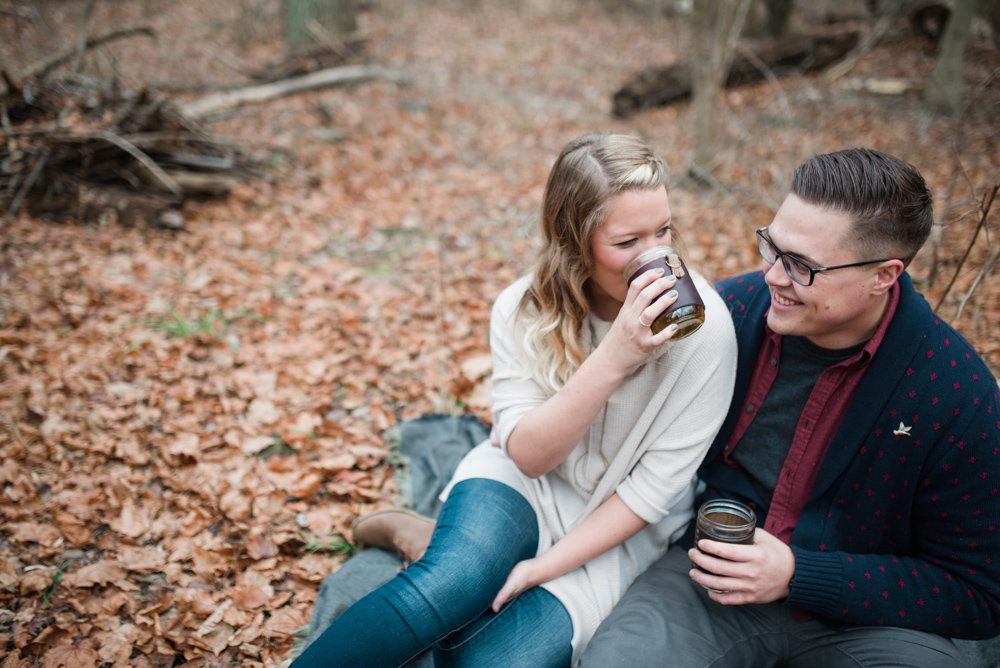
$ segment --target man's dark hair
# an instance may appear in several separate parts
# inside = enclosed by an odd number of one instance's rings
[[[848,243],[860,261],[894,257],[908,265],[929,236],[933,220],[933,198],[920,173],[910,164],[893,156],[869,149],[856,149],[812,156],[796,169],[791,189],[794,194],[806,202],[848,214],[852,220],[852,229]]]

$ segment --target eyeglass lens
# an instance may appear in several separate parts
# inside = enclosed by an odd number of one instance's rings
[[[800,261],[786,254],[781,254],[782,263],[790,278],[803,285],[809,285],[811,272],[808,266],[807,266]],[[777,260],[779,253],[774,245],[762,234],[758,234],[758,243],[759,249],[764,259],[770,264],[774,264]]]

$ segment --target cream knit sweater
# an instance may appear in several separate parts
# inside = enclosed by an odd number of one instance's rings
[[[506,453],[506,442],[520,418],[549,398],[550,393],[526,376],[514,339],[513,317],[530,278],[522,278],[503,291],[494,304],[491,320],[491,349],[493,360],[493,415],[503,448],[491,447],[488,442],[479,445],[464,458],[442,497],[460,480],[479,477],[500,480],[522,493],[536,511],[539,527],[538,555],[546,551],[615,492],[648,526],[622,544],[573,571],[542,585],[563,603],[573,622],[574,665],[594,632],[635,578],[666,552],[671,541],[682,534],[693,514],[693,495],[696,470],[722,424],[732,395],[736,365],[736,340],[730,315],[714,288],[698,274],[693,275],[706,307],[705,325],[687,339],[662,345],[647,362],[637,367],[616,390],[583,439],[561,465],[536,480],[523,475]],[[592,314],[584,325],[585,345],[592,350],[612,327]]]

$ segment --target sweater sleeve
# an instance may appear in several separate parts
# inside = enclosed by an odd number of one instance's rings
[[[736,368],[737,348],[732,321],[725,306],[712,289],[706,284],[698,286],[706,303],[706,320],[701,330],[689,339],[677,343],[677,354],[671,352],[655,363],[668,365],[663,382],[672,384],[655,426],[660,432],[616,490],[623,502],[638,516],[649,523],[658,523],[668,515],[678,496],[687,492],[703,458],[723,423],[732,394]]]
[[[493,418],[503,451],[507,453],[507,441],[520,419],[534,408],[545,402],[551,396],[536,382],[528,377],[514,349],[516,345],[513,331],[515,314],[521,298],[528,286],[529,278],[523,277],[504,290],[494,304],[491,315],[490,344],[493,366],[492,378],[493,382],[492,401]]]
[[[796,565],[792,590],[786,602],[788,606],[813,612],[838,622],[859,625],[889,625],[937,633],[943,636],[976,639],[1000,635],[1000,483],[1000,420],[1000,402],[995,392],[977,399],[977,418],[960,434],[942,439],[948,451],[936,461],[928,460],[918,481],[911,517],[885,517],[884,522],[909,522],[913,545],[897,547],[911,557],[839,551],[811,550],[793,546]]]

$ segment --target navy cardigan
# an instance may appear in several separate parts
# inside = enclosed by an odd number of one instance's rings
[[[822,462],[811,495],[800,516],[791,541],[796,563],[795,580],[785,604],[843,624],[899,626],[960,638],[988,638],[1000,633],[1000,389],[985,363],[963,337],[936,316],[905,273],[899,279],[900,301],[889,327]],[[753,498],[752,486],[742,473],[717,461],[740,412],[762,340],[770,296],[761,272],[722,281],[716,287],[732,313],[739,347],[736,385],[728,415],[699,472],[712,490]],[[902,422],[909,434],[896,434]]]

